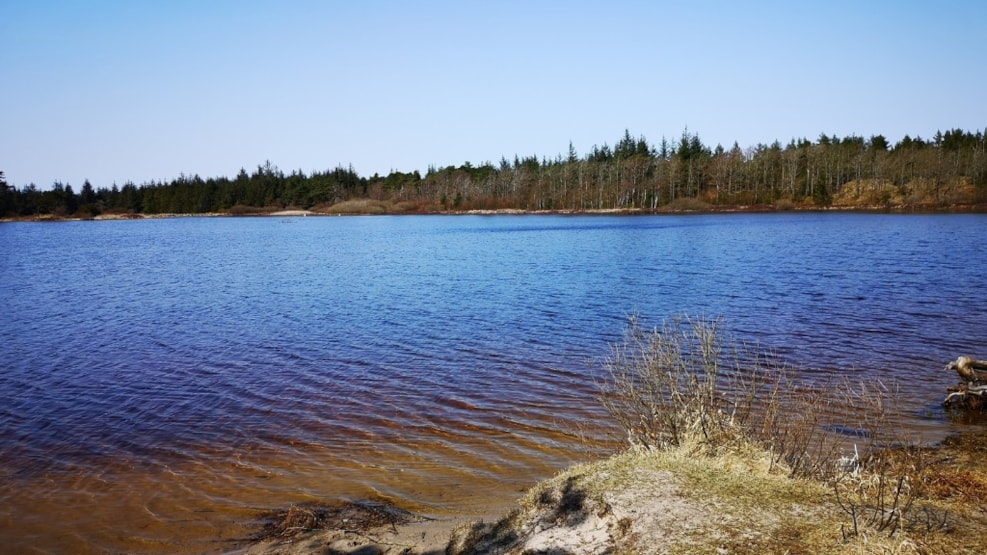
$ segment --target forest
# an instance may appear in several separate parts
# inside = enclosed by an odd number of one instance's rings
[[[0,171],[0,218],[93,218],[101,215],[156,214],[254,214],[289,209],[335,212],[411,213],[480,210],[570,211],[631,210],[646,211],[715,209],[719,207],[819,208],[844,207],[936,209],[987,204],[987,129],[975,133],[957,129],[937,133],[930,139],[907,136],[892,146],[883,135],[838,137],[821,134],[815,141],[800,139],[742,148],[735,142],[730,148],[711,148],[687,128],[676,142],[664,138],[656,145],[627,131],[613,146],[605,143],[580,156],[570,142],[567,153],[550,158],[533,155],[476,164],[466,162],[457,167],[429,168],[427,173],[393,171],[387,175],[360,176],[351,166],[307,173],[297,169],[287,174],[268,161],[249,172],[243,168],[234,178],[181,175],[167,182],[93,184],[86,180],[77,191],[68,183],[55,182],[45,191],[32,184],[19,188],[8,184]]]

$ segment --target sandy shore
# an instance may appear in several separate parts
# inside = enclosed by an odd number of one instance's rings
[[[314,214],[314,213],[308,210],[283,210],[281,211],[273,212],[267,215],[273,216],[286,217],[303,217],[308,216]]]
[[[311,531],[288,539],[268,539],[232,553],[246,555],[304,555],[328,553],[340,553],[366,555],[444,555],[451,536],[457,527],[467,524],[470,520],[461,516],[432,520],[426,520],[398,525],[385,525],[363,530],[357,528],[347,529]]]
[[[896,527],[890,534],[882,519],[883,496],[874,510],[867,490],[879,476],[868,472],[843,476],[838,487],[844,497],[835,496],[833,484],[795,478],[767,452],[746,446],[703,454],[699,443],[664,451],[630,450],[601,461],[575,466],[533,487],[503,516],[482,521],[460,517],[426,519],[385,505],[337,509],[306,521],[318,508],[282,512],[279,524],[267,527],[267,539],[231,553],[257,555],[345,554],[350,555],[507,555],[546,554],[591,555],[606,553],[664,554],[669,553],[775,553],[794,552],[857,555],[864,553],[987,553],[987,515],[982,508],[987,496],[987,442],[980,433],[969,433],[930,448],[890,451],[893,460],[900,456],[909,483],[907,504],[896,505]],[[853,503],[859,513],[847,513],[847,503]],[[308,530],[313,523],[328,529]]]

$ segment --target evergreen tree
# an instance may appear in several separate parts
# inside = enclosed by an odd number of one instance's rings
[[[578,161],[577,153],[575,149],[571,140],[570,139],[566,162],[572,164]]]
[[[87,178],[84,183],[80,192],[80,199],[82,204],[91,204],[95,202],[96,198],[96,194],[94,188]]]
[[[869,143],[869,148],[874,151],[880,152],[884,152],[888,150],[889,146],[888,142],[883,135],[875,135],[870,138]]]
[[[12,187],[9,186],[6,180],[4,172],[0,170],[0,216],[5,216],[10,212],[14,211],[15,195]]]
[[[78,211],[79,201],[71,186],[71,185],[66,184],[61,195],[61,204],[64,210],[67,215],[73,215]]]

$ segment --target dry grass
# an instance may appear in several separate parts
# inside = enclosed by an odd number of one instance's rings
[[[395,203],[390,201],[367,199],[354,199],[337,203],[327,207],[318,207],[314,210],[323,213],[345,215],[374,215],[397,214],[428,211],[427,206],[420,203],[408,202],[401,202]]]
[[[844,474],[836,483],[793,477],[772,461],[772,454],[751,443],[734,443],[711,456],[701,454],[709,448],[699,437],[686,439],[677,446],[659,450],[635,446],[603,461],[575,466],[529,490],[512,513],[495,523],[474,523],[458,528],[446,552],[454,555],[552,553],[578,554],[601,553],[628,554],[755,553],[904,554],[987,552],[987,507],[984,486],[987,482],[987,464],[967,445],[933,449],[895,449],[882,453],[873,469]],[[894,494],[903,481],[908,483],[908,492],[898,491],[900,502],[880,501],[880,495]],[[856,527],[845,509],[848,499],[858,510]],[[928,481],[937,487],[922,487]]]
[[[830,478],[839,470],[832,453],[853,448],[867,450],[901,441],[894,427],[896,388],[877,382],[828,381],[819,384],[799,381],[792,369],[743,345],[725,340],[720,319],[678,317],[651,330],[642,329],[637,318],[632,316],[623,343],[612,346],[610,354],[603,363],[607,378],[600,385],[600,402],[626,432],[628,444],[661,450],[698,437],[705,453],[712,454],[735,443],[752,443],[771,453],[773,463],[782,465],[795,477]]]
[[[673,200],[667,204],[660,207],[659,211],[676,212],[708,211],[711,207],[710,204],[699,199],[690,197],[681,197]]]
[[[391,203],[383,201],[364,199],[350,200],[337,203],[327,208],[326,212],[330,214],[353,214],[378,215],[391,213]]]
[[[714,456],[696,456],[701,444],[689,442],[663,450],[633,448],[604,461],[574,467],[530,490],[519,503],[518,509],[497,523],[465,525],[454,534],[448,554],[600,553],[657,554],[727,553],[921,553],[923,546],[942,545],[943,531],[933,530],[928,537],[918,537],[903,529],[893,536],[863,525],[859,535],[845,538],[841,532],[847,525],[847,517],[833,500],[833,492],[826,484],[812,480],[793,479],[769,463],[770,455],[749,444]]]
[[[225,213],[235,216],[266,215],[279,209],[278,207],[257,207],[238,204],[227,209]]]
[[[867,179],[855,180],[845,183],[833,197],[832,206],[856,207],[877,206],[895,206],[910,205],[929,206],[959,204],[973,204],[983,201],[982,194],[968,177],[939,182],[926,178],[916,178],[904,183],[897,185],[887,180]]]
[[[792,211],[796,209],[796,204],[790,199],[784,198],[782,199],[778,199],[774,204],[775,210],[780,211]]]
[[[279,540],[290,539],[311,532],[321,530],[352,530],[363,532],[384,526],[395,526],[411,523],[421,518],[384,501],[370,500],[344,502],[336,505],[305,504],[292,505],[285,509],[272,512],[261,516],[265,523],[263,531],[254,540]]]
[[[636,317],[631,319],[624,342],[614,346],[603,364],[607,378],[600,386],[600,401],[624,430],[631,447],[653,452],[690,485],[686,490],[731,507],[740,507],[738,514],[754,514],[767,509],[783,529],[802,539],[790,545],[759,543],[758,550],[835,552],[839,546],[880,546],[879,552],[919,551],[945,545],[958,550],[970,539],[956,534],[950,522],[975,516],[968,506],[944,505],[936,494],[962,482],[965,494],[982,500],[987,487],[983,466],[944,473],[928,451],[908,446],[915,442],[898,434],[897,387],[876,381],[814,383],[797,380],[794,371],[751,348],[724,339],[719,319],[678,317],[650,330],[642,329]],[[816,524],[790,519],[782,508],[795,503],[811,513]],[[739,517],[738,532],[752,524]],[[770,541],[789,536],[779,532]]]

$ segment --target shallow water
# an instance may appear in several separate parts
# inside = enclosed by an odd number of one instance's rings
[[[633,311],[652,324],[678,313],[722,315],[732,336],[761,345],[801,368],[805,376],[898,376],[910,384],[903,400],[910,430],[932,440],[962,426],[937,409],[946,387],[958,381],[941,368],[961,353],[987,358],[987,279],[979,270],[987,252],[982,215],[748,214],[638,217],[591,216],[216,218],[0,225],[0,345],[0,541],[15,552],[222,552],[250,533],[260,511],[296,502],[380,496],[429,514],[485,514],[509,502],[525,487],[568,464],[603,454],[610,426],[594,398],[594,369],[585,362],[603,357]]]

